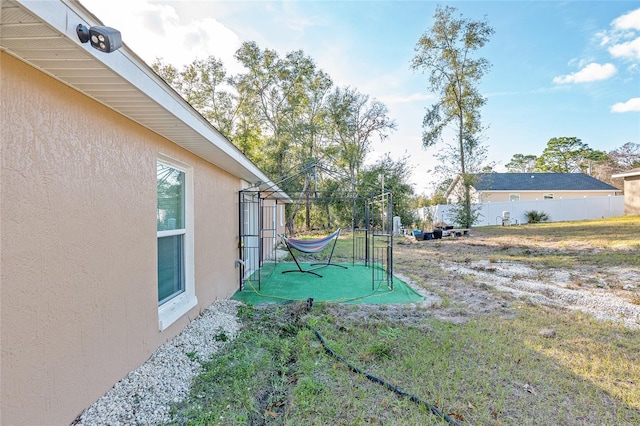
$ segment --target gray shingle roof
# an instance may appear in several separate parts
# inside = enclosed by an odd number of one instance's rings
[[[570,191],[574,190],[585,191],[615,191],[620,189],[615,187],[583,173],[480,173],[474,175],[478,177],[477,183],[473,185],[476,190],[483,191],[513,191],[517,190],[522,191],[559,191],[563,190]]]

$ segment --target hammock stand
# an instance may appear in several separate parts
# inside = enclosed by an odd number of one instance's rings
[[[323,276],[313,271],[329,266],[336,266],[344,269],[348,269],[345,266],[331,263],[332,256],[340,234],[341,228],[339,228],[329,236],[318,239],[310,240],[303,240],[287,238],[285,234],[279,234],[282,240],[297,265],[298,269],[282,271],[282,274],[293,272],[308,273],[315,275],[321,278]],[[330,244],[333,239],[333,245],[328,260],[324,263],[314,263],[310,266],[318,266],[315,268],[305,270],[301,267],[292,250],[294,249],[304,253],[317,253],[325,249]]]

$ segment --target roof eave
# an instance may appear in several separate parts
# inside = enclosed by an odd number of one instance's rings
[[[29,25],[24,25],[18,37],[12,37],[11,29],[22,22],[10,22],[12,13],[0,13],[0,49],[25,62],[113,110],[235,176],[252,184],[271,180],[237,148],[163,80],[125,44],[118,50],[109,54],[103,53],[79,41],[76,32],[77,24],[89,26],[103,24],[79,2],[71,0],[52,1],[2,0],[2,10],[14,9],[15,4],[36,19]],[[56,60],[43,59],[43,50],[32,47],[42,36],[43,28],[47,33],[46,39],[48,50],[56,52]],[[113,91],[109,87],[119,87],[121,97]],[[92,74],[101,75],[93,83]],[[100,85],[100,81],[108,81],[110,86]],[[85,74],[79,76],[79,69]]]
[[[622,173],[612,175],[612,178],[620,178],[631,177],[640,176],[640,169],[636,169]]]

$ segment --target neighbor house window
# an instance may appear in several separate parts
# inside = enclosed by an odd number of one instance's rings
[[[193,244],[192,173],[189,167],[168,158],[160,158],[157,163],[157,279],[159,315],[159,328],[163,330],[194,306],[197,302],[194,292],[193,273]]]
[[[554,195],[553,193],[549,193],[547,194],[543,194],[543,199],[547,200],[547,199],[551,200],[554,199]]]
[[[518,193],[514,194],[510,194],[509,197],[509,201],[520,201],[520,194],[516,194]]]

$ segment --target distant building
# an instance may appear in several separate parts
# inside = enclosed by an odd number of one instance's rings
[[[617,188],[583,173],[480,173],[474,175],[471,191],[472,203],[479,203],[513,201],[526,201],[550,199],[596,197],[620,195],[621,191]],[[459,175],[451,184],[446,194],[448,203],[455,203],[461,198],[462,190],[462,184]]]
[[[624,193],[625,215],[640,215],[640,168],[636,168],[625,172],[613,175],[612,178],[624,178]]]

